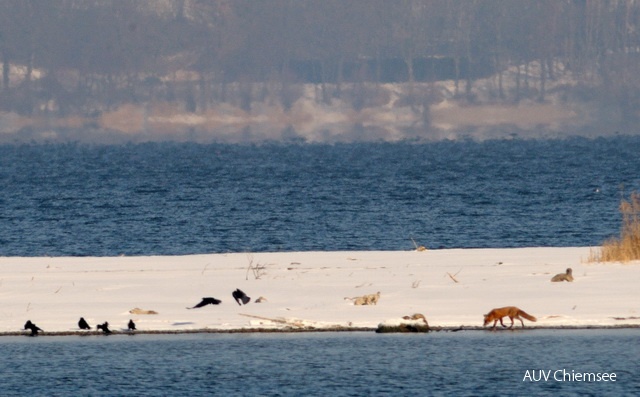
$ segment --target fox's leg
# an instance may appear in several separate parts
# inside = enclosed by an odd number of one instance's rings
[[[495,331],[496,329],[496,327],[498,320],[494,320],[494,322],[493,326],[492,331]]]
[[[509,316],[510,320],[511,320],[511,324],[509,328],[510,329],[512,329],[514,325],[514,318],[511,316]]]
[[[501,317],[499,320],[501,324],[502,327],[506,327],[503,322],[503,320]]]
[[[517,318],[521,321],[522,327],[523,328],[524,328],[524,324],[522,318],[521,318],[518,316]]]

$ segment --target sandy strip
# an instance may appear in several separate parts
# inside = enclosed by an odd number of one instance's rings
[[[108,321],[114,334],[125,333],[128,320],[133,319],[139,333],[248,332],[343,330],[370,331],[382,324],[400,324],[404,315],[423,314],[432,328],[443,330],[482,330],[483,315],[495,307],[517,306],[538,319],[535,323],[524,319],[526,328],[609,328],[640,326],[640,263],[586,263],[590,250],[587,246],[563,248],[459,249],[416,251],[385,251],[242,253],[181,256],[119,257],[76,257],[0,258],[0,335],[20,335],[27,320],[34,322],[49,335],[81,334],[77,322],[83,316],[92,327]],[[574,282],[550,282],[551,276],[573,268]],[[238,287],[252,299],[248,305],[238,305],[230,294]],[[381,294],[376,305],[354,305],[356,298],[377,293]],[[215,297],[223,303],[192,309],[203,297]],[[154,310],[158,314],[139,314]]]

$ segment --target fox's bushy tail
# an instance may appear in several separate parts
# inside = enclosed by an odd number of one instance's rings
[[[536,322],[537,320],[535,316],[530,315],[522,310],[520,310],[518,314],[525,318],[533,322]]]

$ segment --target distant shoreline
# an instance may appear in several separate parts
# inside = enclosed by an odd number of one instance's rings
[[[335,327],[333,328],[250,328],[226,329],[202,329],[180,330],[144,330],[132,332],[113,330],[111,335],[106,335],[101,331],[63,331],[43,332],[36,337],[81,336],[124,336],[147,335],[175,335],[198,334],[287,334],[310,333],[376,333],[377,327]],[[452,333],[464,331],[509,332],[549,330],[608,330],[631,329],[640,329],[640,324],[623,324],[619,325],[588,325],[528,326],[524,328],[514,326],[514,329],[498,328],[494,331],[489,327],[476,326],[444,327],[431,327],[428,333],[439,332],[447,332]],[[17,336],[33,337],[26,331],[22,332],[0,332],[0,337]],[[386,332],[390,333],[412,333],[410,332]]]

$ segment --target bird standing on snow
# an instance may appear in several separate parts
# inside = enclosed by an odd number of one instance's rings
[[[26,330],[30,330],[31,332],[31,336],[36,336],[38,335],[38,331],[43,331],[41,328],[37,327],[37,325],[33,323],[29,320],[28,319],[24,326],[25,331]]]
[[[97,329],[102,330],[104,334],[110,334],[113,332],[108,328],[109,324],[106,321],[102,324],[97,325]]]
[[[81,317],[78,323],[78,327],[83,330],[90,330],[91,328],[90,326],[83,317]]]
[[[130,331],[134,331],[136,330],[136,326],[134,322],[130,318],[128,325],[128,330]]]

